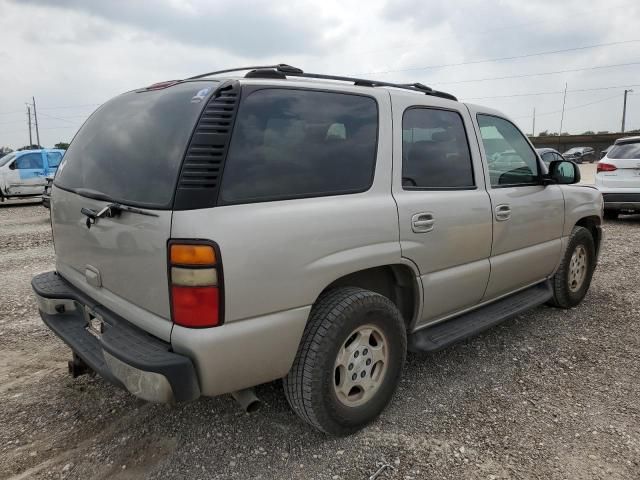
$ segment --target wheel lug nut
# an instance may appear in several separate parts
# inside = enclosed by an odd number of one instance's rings
[[[371,359],[367,359],[366,362],[366,364],[368,367],[371,363]]]
[[[352,376],[352,380],[355,381],[357,379],[357,375],[355,372]]]
[[[363,351],[363,355],[367,355],[368,354],[368,350],[366,347]]]
[[[366,372],[364,371],[361,372],[361,377],[364,378],[366,374]]]
[[[359,355],[359,351],[355,351],[354,356],[354,358],[357,358]]]
[[[353,368],[355,366],[351,363],[350,365],[349,363],[348,369],[350,372]]]

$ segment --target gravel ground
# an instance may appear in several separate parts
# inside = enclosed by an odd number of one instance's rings
[[[640,477],[640,304],[637,281],[640,276],[640,216],[625,217],[605,225],[606,241],[590,292],[580,307],[567,311],[540,307],[475,338],[433,355],[409,355],[403,380],[391,405],[374,424],[349,438],[327,438],[303,425],[288,408],[278,382],[258,387],[257,394],[265,401],[262,410],[252,415],[241,413],[229,396],[202,400],[174,407],[144,403],[96,378],[70,379],[65,370],[70,351],[42,324],[28,285],[33,274],[52,269],[54,258],[47,211],[39,205],[4,205],[0,209],[0,426],[0,478],[222,479],[226,478],[367,479],[383,464],[389,465],[378,478],[399,479],[530,479],[636,479]]]

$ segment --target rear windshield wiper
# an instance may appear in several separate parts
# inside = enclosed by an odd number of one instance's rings
[[[123,205],[115,202],[106,206],[98,211],[84,207],[81,208],[81,213],[87,217],[86,224],[87,228],[91,228],[91,225],[96,223],[98,219],[103,217],[112,218],[120,215],[123,210],[130,213],[134,213],[147,216],[158,217],[156,213],[151,212],[134,207]]]

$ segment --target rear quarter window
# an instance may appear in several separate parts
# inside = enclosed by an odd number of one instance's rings
[[[250,92],[241,103],[224,169],[219,204],[243,203],[362,192],[370,188],[373,180],[377,145],[378,117],[377,103],[372,97],[320,91],[273,88],[267,88]]]

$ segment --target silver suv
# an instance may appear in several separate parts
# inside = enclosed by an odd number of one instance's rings
[[[174,402],[231,393],[251,407],[251,387],[281,378],[291,409],[313,426],[330,434],[347,434],[372,421],[387,406],[399,381],[407,349],[429,353],[480,332],[524,310],[546,303],[562,308],[574,307],[585,297],[596,263],[601,237],[602,195],[594,188],[576,185],[580,172],[572,161],[554,161],[546,169],[529,141],[514,124],[498,111],[458,102],[453,96],[418,84],[399,84],[307,73],[289,66],[253,67],[244,77],[214,72],[185,80],[166,82],[120,95],[99,108],[79,130],[61,164],[51,194],[51,213],[56,255],[56,271],[37,275],[32,282],[43,321],[72,348],[71,374],[94,372],[146,401]]]

